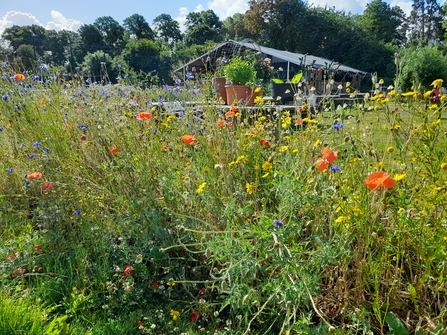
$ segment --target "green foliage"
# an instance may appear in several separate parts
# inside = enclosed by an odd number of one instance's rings
[[[224,68],[225,77],[227,81],[229,81],[234,85],[253,85],[256,80],[256,75],[257,73],[254,64],[240,56],[232,58]]]
[[[388,335],[405,335],[409,334],[409,333],[403,324],[402,321],[397,318],[394,314],[390,313],[388,313],[385,319],[386,322],[389,328],[389,330]]]
[[[142,39],[129,42],[126,46],[123,52],[123,58],[129,65],[132,68],[137,72],[141,70],[142,71],[148,73],[152,71],[159,71],[160,52],[155,42],[147,39]]]
[[[447,78],[447,58],[436,47],[432,47],[424,47],[406,50],[402,53],[401,58],[403,63],[402,78],[402,90],[410,90],[413,86],[415,89],[426,90],[430,88],[430,84],[437,78]]]

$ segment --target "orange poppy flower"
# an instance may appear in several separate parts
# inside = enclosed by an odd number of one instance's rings
[[[237,113],[238,111],[238,107],[237,106],[233,106],[232,108],[232,112]]]
[[[180,137],[183,139],[183,144],[194,144],[199,142],[195,139],[195,135],[184,135]]]
[[[109,150],[110,154],[116,154],[120,152],[120,149],[119,149],[115,147],[113,147],[113,148]]]
[[[297,120],[296,118],[295,125],[302,125],[302,121],[299,117]]]
[[[219,120],[217,123],[217,126],[222,127],[224,127],[226,123],[226,121],[222,119],[223,120]]]
[[[265,148],[269,148],[270,147],[270,143],[266,140],[264,139],[260,139],[260,143],[261,145],[267,147]]]
[[[226,118],[232,118],[234,117],[236,113],[234,111],[230,111],[225,114]]]
[[[44,183],[41,187],[42,190],[52,190],[53,188],[53,183]]]
[[[138,112],[138,116],[136,118],[137,120],[141,120],[145,119],[150,120],[152,119],[152,115],[148,112]]]
[[[395,185],[396,181],[396,180],[392,179],[387,173],[382,171],[378,171],[371,174],[363,181],[370,190],[374,190],[380,188],[380,187],[391,188]]]
[[[323,157],[318,159],[314,164],[314,165],[318,166],[318,171],[322,172],[323,171],[328,168],[331,163],[336,159],[338,155],[338,151],[335,151],[329,152],[328,146],[326,145],[323,150],[322,155],[323,153]]]
[[[25,76],[22,74],[15,74],[14,77],[16,80],[20,80],[21,81],[25,80]]]
[[[30,179],[37,179],[42,177],[42,173],[40,172],[31,172],[27,174],[27,178]]]

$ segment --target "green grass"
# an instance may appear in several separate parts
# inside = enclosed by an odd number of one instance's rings
[[[59,78],[48,84],[33,83],[30,78],[21,83],[7,79],[0,82],[3,97],[0,118],[0,223],[0,281],[4,290],[0,302],[1,334],[21,333],[58,334],[322,334],[399,334],[410,333],[441,334],[445,325],[446,245],[447,241],[445,188],[447,184],[446,127],[442,109],[429,107],[420,99],[393,97],[390,102],[367,101],[351,107],[325,110],[295,127],[298,116],[263,104],[255,111],[246,111],[242,105],[232,119],[213,104],[209,83],[186,83],[177,92],[159,88],[142,91],[122,85],[85,87],[82,82],[65,83]],[[198,108],[186,107],[181,115],[170,115],[156,103],[162,98],[168,101],[200,101],[202,123],[193,118]],[[397,180],[393,188],[368,189],[363,181],[375,171],[384,171]],[[326,145],[339,153],[328,169],[320,172],[316,163]],[[196,143],[184,144],[181,136],[195,134]],[[152,116],[138,121],[138,112],[144,111]],[[29,179],[31,171],[43,173],[40,178]]]

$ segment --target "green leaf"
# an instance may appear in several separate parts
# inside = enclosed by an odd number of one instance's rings
[[[273,83],[278,84],[284,84],[284,81],[280,79],[276,78],[274,78],[272,79]]]
[[[294,83],[299,83],[301,80],[303,73],[299,73],[297,74],[292,78],[291,82]]]
[[[385,321],[388,325],[389,329],[388,335],[405,335],[409,334],[409,333],[400,319],[395,316],[394,314],[390,313],[388,313],[385,319]]]

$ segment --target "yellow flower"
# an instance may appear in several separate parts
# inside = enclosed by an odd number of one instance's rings
[[[166,121],[168,122],[172,121],[176,119],[176,116],[171,115],[169,116],[168,116]]]
[[[423,99],[427,99],[430,98],[432,91],[426,91],[423,96],[425,98]]]
[[[175,321],[179,319],[180,317],[180,313],[181,312],[177,311],[171,309],[170,311],[170,315],[171,315],[173,320]]]
[[[363,214],[363,211],[359,208],[352,206],[351,209],[352,213],[353,211],[354,216],[358,217],[359,216]]]
[[[396,181],[399,181],[405,178],[406,177],[406,173],[402,173],[404,174],[397,174],[392,178]]]
[[[253,91],[257,93],[261,91],[262,87],[258,87]]]
[[[400,129],[401,126],[397,124],[393,126],[393,129],[396,130]]]
[[[265,121],[266,119],[266,117],[265,116],[261,116],[261,118],[260,116],[258,120],[261,122]]]
[[[335,221],[335,223],[341,223],[348,220],[348,217],[346,216],[339,216]]]
[[[200,184],[196,191],[197,195],[198,194],[202,193],[207,183],[206,182],[202,182],[204,183]]]
[[[335,211],[335,213],[336,213],[340,212],[342,208],[339,206],[338,206]]]
[[[273,168],[273,164],[271,162],[267,161],[263,163],[262,168],[264,170],[269,170]]]
[[[433,81],[430,85],[430,86],[434,86],[435,88],[437,87],[441,87],[443,83],[443,79],[437,79]]]
[[[282,121],[282,128],[288,128],[286,127],[290,126],[292,118],[289,116],[285,118]]]
[[[404,92],[406,93],[402,93],[402,96],[407,97],[412,96],[416,93],[414,92]]]
[[[441,119],[438,119],[434,121],[431,123],[434,125],[439,125],[441,121]]]
[[[394,152],[394,147],[391,146],[387,148],[387,152],[390,153]]]
[[[243,155],[239,156],[238,156],[236,160],[237,161],[231,162],[230,161],[229,166],[236,165],[240,163],[241,162],[246,160],[246,157]]]
[[[392,91],[388,92],[388,95],[392,97],[395,96],[396,96],[396,90],[390,90]]]
[[[262,97],[261,96],[257,96],[254,100],[255,105],[256,104],[263,105],[264,103],[264,101]]]
[[[266,173],[265,174],[260,177],[262,178],[267,178],[268,177],[270,173],[268,172]]]
[[[446,170],[447,170],[447,163],[442,163],[441,165],[441,169]]]
[[[248,194],[252,194],[253,192],[253,188],[252,184],[251,184],[247,182],[246,185],[246,191]]]
[[[321,141],[319,139],[314,143],[314,147],[317,147],[319,145]]]
[[[375,169],[378,170],[383,166],[383,162],[381,162],[383,161],[379,162],[375,165]]]
[[[279,148],[279,152],[284,152],[288,150],[288,146],[282,146]]]
[[[388,98],[384,98],[386,99],[380,100],[380,103],[384,104],[389,102],[391,100]]]
[[[168,286],[172,286],[171,287],[176,285],[175,281],[172,279],[171,279],[166,283]]]

